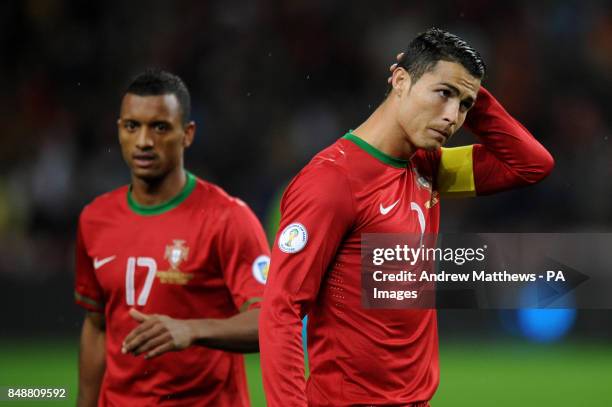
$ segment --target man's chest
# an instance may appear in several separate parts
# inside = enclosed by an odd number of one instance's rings
[[[179,222],[152,221],[145,219],[137,222],[109,224],[98,229],[88,242],[88,252],[92,260],[96,277],[109,302],[123,302],[129,306],[137,305],[144,306],[156,301],[165,301],[184,292],[224,286],[223,279],[220,270],[216,245],[217,237],[214,229],[197,221],[185,219]]]
[[[393,248],[400,242],[417,247],[424,243],[434,240],[439,228],[439,197],[431,178],[423,176],[416,170],[410,169],[403,174],[381,179],[356,194],[357,215],[354,227],[349,231],[339,247],[323,287],[324,291],[329,294],[328,298],[335,307],[348,304],[355,309],[360,307],[363,289],[362,284],[363,261],[369,261],[373,248]]]
[[[437,233],[439,218],[439,193],[435,189],[431,178],[420,174],[417,169],[413,168],[407,170],[402,174],[380,179],[357,195],[357,222],[352,232],[353,238],[359,238],[362,233],[414,233],[418,234],[431,233]]]

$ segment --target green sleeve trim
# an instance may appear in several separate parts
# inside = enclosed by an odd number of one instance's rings
[[[354,143],[359,147],[372,156],[378,160],[384,163],[392,166],[398,168],[406,168],[409,161],[390,156],[383,152],[377,149],[362,139],[352,133],[352,131],[348,131],[342,138],[349,140]]]
[[[74,294],[77,301],[90,305],[97,308],[101,310],[105,307],[100,303],[92,299],[82,295],[79,292],[75,291]]]
[[[128,191],[127,195],[128,205],[131,210],[137,214],[144,216],[150,216],[164,213],[173,209],[182,203],[191,193],[195,187],[196,183],[196,177],[186,170],[186,175],[187,179],[185,185],[180,193],[168,201],[157,205],[149,206],[142,205],[136,202],[132,197],[131,190],[131,185]]]
[[[262,301],[264,299],[261,297],[253,297],[244,302],[240,308],[239,312],[243,312],[247,310],[252,304],[257,303]]]

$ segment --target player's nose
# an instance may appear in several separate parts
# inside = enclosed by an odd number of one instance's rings
[[[459,103],[450,102],[452,103],[446,103],[444,107],[442,119],[448,126],[454,128],[459,120],[460,111],[460,107]]]
[[[142,126],[138,131],[137,135],[136,136],[136,147],[140,148],[141,149],[145,148],[149,148],[153,146],[153,137],[151,133],[146,126]]]

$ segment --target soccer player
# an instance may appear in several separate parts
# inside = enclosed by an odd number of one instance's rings
[[[85,207],[80,217],[76,248],[76,302],[88,311],[82,328],[79,364],[79,406],[249,406],[243,359],[237,352],[252,352],[258,349],[257,329],[258,307],[269,262],[269,251],[263,229],[251,210],[240,200],[230,196],[217,186],[196,177],[183,169],[183,155],[194,139],[195,125],[190,119],[190,95],[182,80],[175,75],[159,70],[148,70],[135,78],[123,96],[118,124],[119,139],[124,159],[131,171],[131,184],[102,195]]]
[[[281,203],[281,221],[273,251],[260,319],[260,347],[264,385],[269,407],[324,406],[427,406],[439,383],[437,320],[435,310],[365,310],[361,304],[361,233],[438,233],[441,198],[485,195],[538,182],[552,170],[554,160],[523,126],[510,116],[492,95],[480,85],[486,68],[479,54],[459,37],[441,30],[431,29],[418,35],[409,45],[393,74],[389,95],[366,121],[314,157],[289,184]],[[456,148],[440,148],[465,122],[469,129],[479,137],[480,143]],[[308,350],[310,374],[306,384],[300,335],[301,319],[308,313]]]

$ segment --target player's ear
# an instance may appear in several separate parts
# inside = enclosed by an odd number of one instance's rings
[[[397,67],[394,71],[392,75],[391,86],[392,84],[392,92],[396,95],[394,96],[400,97],[404,91],[410,88],[411,80],[409,73],[402,67]]]
[[[183,147],[186,148],[190,146],[193,142],[195,134],[196,126],[194,121],[191,121],[184,126],[184,131],[185,135],[183,139]]]

